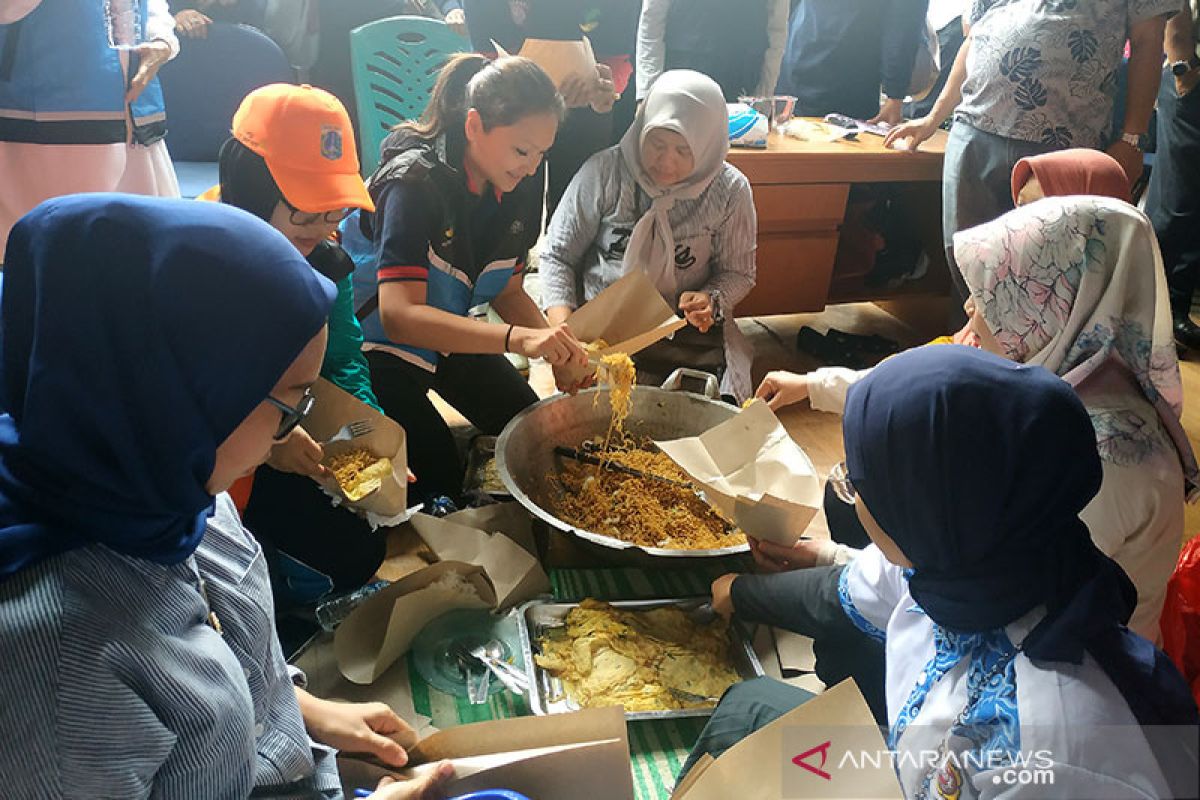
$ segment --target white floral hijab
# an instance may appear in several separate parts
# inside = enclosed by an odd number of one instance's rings
[[[974,299],[988,325],[1011,360],[1046,367],[1076,387],[1111,359],[1125,367],[1157,412],[1180,457],[1190,490],[1200,484],[1194,454],[1181,424],[1183,389],[1174,340],[1164,269],[1151,224],[1136,208],[1119,200],[1091,196],[1051,197],[1015,210],[994,221],[954,235],[954,256]],[[1163,437],[1140,427],[1137,420],[1108,419],[1097,425],[1102,457],[1121,462],[1143,460],[1146,450],[1159,446]],[[1124,440],[1116,447],[1111,439]]]

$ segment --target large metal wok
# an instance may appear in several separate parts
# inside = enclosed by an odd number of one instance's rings
[[[748,551],[748,544],[710,550],[687,550],[639,547],[611,536],[580,529],[559,518],[553,510],[558,489],[550,479],[559,470],[559,457],[554,454],[555,446],[579,447],[584,441],[607,433],[610,419],[609,389],[600,387],[579,392],[575,396],[557,395],[535,404],[517,415],[506,427],[496,443],[497,470],[508,490],[528,511],[554,528],[596,545],[618,551],[668,558],[721,557]],[[631,412],[625,424],[627,433],[660,440],[698,435],[735,415],[736,407],[716,400],[717,382],[712,375],[692,370],[676,370],[661,387],[639,386],[634,387]],[[680,389],[684,378],[700,379],[705,385],[704,396]]]

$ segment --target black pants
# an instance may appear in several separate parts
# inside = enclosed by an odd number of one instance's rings
[[[1156,231],[1167,275],[1173,315],[1178,319],[1188,315],[1200,270],[1200,88],[1182,98],[1178,97],[1170,70],[1164,70],[1158,98],[1157,125],[1157,152],[1146,197],[1146,209]]]
[[[557,135],[554,145],[547,158],[548,171],[547,220],[552,216],[568,185],[582,166],[592,155],[609,146],[612,139],[614,113],[598,114],[588,107],[580,107],[569,111]]]
[[[461,495],[465,477],[465,466],[450,429],[427,395],[431,388],[485,434],[498,435],[515,415],[539,400],[525,378],[501,355],[453,355],[441,358],[436,374],[429,372],[387,353],[375,351],[367,353],[373,389],[385,413],[405,428],[409,466],[417,479],[410,489],[414,498],[424,500],[443,495],[455,500]]]
[[[365,521],[346,509],[334,506],[317,484],[308,477],[281,472],[263,465],[256,473],[252,495],[244,513],[245,525],[267,549],[285,554],[329,578],[335,592],[351,590],[369,582],[387,554],[385,534],[373,531]]]

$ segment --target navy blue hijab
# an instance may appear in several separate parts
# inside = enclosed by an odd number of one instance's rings
[[[206,489],[218,445],[260,404],[290,364],[324,324],[334,299],[333,285],[316,273],[282,235],[248,213],[220,204],[99,194],[73,196],[44,202],[16,224],[8,241],[0,315],[0,482],[0,580],[56,554],[97,542],[131,556],[166,564],[183,562],[198,545],[214,501]]]
[[[844,441],[850,478],[870,514],[915,566],[908,583],[913,598],[936,624],[958,633],[982,632],[1004,627],[1040,605],[1048,612],[1022,644],[1028,658],[1080,664],[1086,651],[1092,655],[1119,688],[1142,724],[1196,722],[1196,709],[1184,682],[1163,654],[1124,627],[1136,604],[1136,590],[1122,569],[1095,546],[1079,514],[1100,489],[1103,471],[1090,418],[1071,386],[1043,368],[1017,364],[976,349],[958,346],[930,346],[906,352],[881,364],[849,393],[844,420]]]

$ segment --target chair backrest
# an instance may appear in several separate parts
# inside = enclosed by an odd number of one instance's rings
[[[440,70],[454,53],[470,51],[469,41],[453,31],[443,22],[415,16],[396,16],[364,25],[351,31],[350,42],[362,159],[363,174],[368,175],[375,170],[379,160],[381,145],[389,130],[401,121],[418,118],[424,111]]]
[[[180,54],[160,70],[168,120],[167,146],[174,161],[216,162],[220,147],[228,139],[233,115],[243,99],[252,90],[271,83],[294,81],[294,72],[286,56],[277,44],[260,31],[246,26],[215,22],[209,27],[207,39],[182,38]]]

